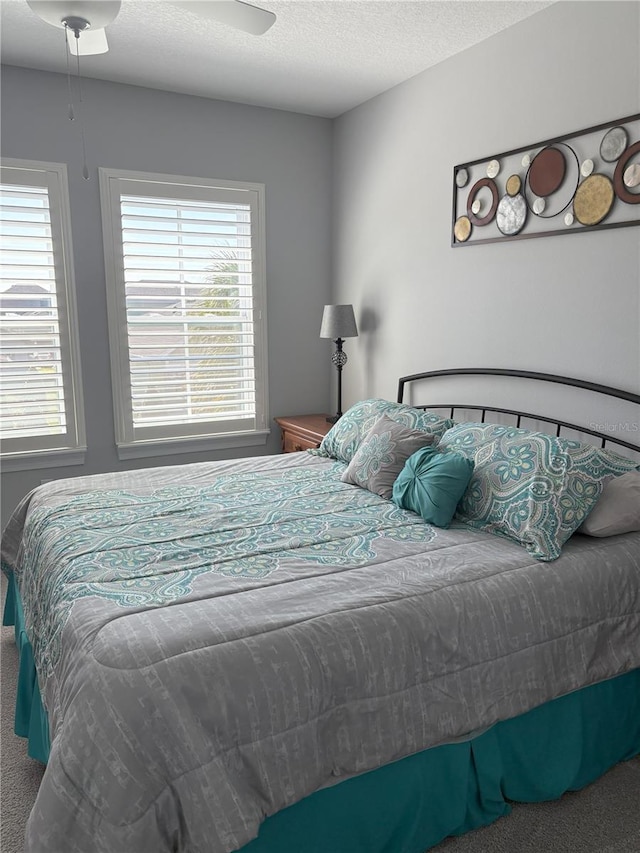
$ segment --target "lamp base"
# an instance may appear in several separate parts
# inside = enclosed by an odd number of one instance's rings
[[[337,415],[332,417],[328,416],[326,418],[326,422],[329,423],[335,424],[340,418],[340,417],[341,416]]]

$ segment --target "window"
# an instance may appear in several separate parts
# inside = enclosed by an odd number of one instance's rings
[[[263,443],[267,436],[267,381],[264,261],[264,190],[262,185],[220,182],[100,169],[117,442],[120,458]]]
[[[83,463],[85,444],[70,231],[70,213],[66,169],[65,165],[2,159],[0,179],[0,246],[2,250],[0,281],[0,378],[2,461],[4,471]]]

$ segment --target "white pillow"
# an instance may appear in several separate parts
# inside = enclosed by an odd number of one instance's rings
[[[606,537],[640,530],[640,471],[634,470],[618,477],[614,477],[605,484],[603,490],[594,507],[577,531],[581,533],[597,537]]]

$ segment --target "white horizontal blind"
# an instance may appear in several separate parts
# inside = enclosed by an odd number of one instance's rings
[[[253,431],[264,426],[260,356],[256,339],[262,319],[258,230],[259,206],[256,191],[114,178],[102,183],[110,197],[113,238],[119,241],[113,252],[111,323],[119,327],[111,342],[117,354],[116,372],[121,393],[119,439],[122,443]]]
[[[76,334],[75,311],[69,311],[70,281],[70,257],[66,257],[65,242],[69,245],[69,234],[63,234],[64,212],[62,208],[65,197],[62,182],[66,176],[62,167],[37,168],[8,166],[3,162],[0,190],[0,391],[1,395],[0,428],[3,456],[45,450],[78,448],[83,438],[78,384],[76,380],[71,337]]]

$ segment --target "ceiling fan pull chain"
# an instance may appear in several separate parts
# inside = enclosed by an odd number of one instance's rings
[[[69,91],[69,120],[74,121],[76,116],[73,106],[73,93],[71,85],[71,67],[69,59],[70,48],[67,39],[67,29],[71,29],[65,21],[64,28],[64,38],[67,55],[67,87]],[[84,135],[84,123],[82,119],[82,110],[79,111],[78,118],[78,124],[80,128],[80,140],[82,144],[82,176],[87,182],[89,179],[89,169],[87,165],[87,147]],[[76,70],[78,81],[78,103],[82,104],[82,78],[80,75],[80,53],[76,40]],[[78,41],[80,38],[80,29],[74,28],[71,30]]]
[[[78,95],[79,103],[82,103],[82,85],[80,69],[80,61],[79,38],[79,30],[75,29],[74,33],[76,40],[76,49],[77,71]]]
[[[65,39],[66,59],[67,82],[68,88],[68,117],[70,121],[74,121],[75,117],[73,105],[73,98],[71,82],[70,55],[70,51],[67,39],[67,31],[66,24],[63,30]]]
[[[82,175],[85,181],[89,181],[90,179],[89,172],[87,164],[86,151],[85,137],[84,128],[81,122],[81,136],[83,156],[83,162]]]
[[[80,110],[78,123],[80,128],[80,133],[81,139],[83,160],[82,175],[84,180],[89,181],[89,172],[87,164],[85,135],[82,108]],[[77,27],[73,29],[76,40],[76,60],[78,92],[78,101],[80,105],[83,103],[82,90],[82,81],[80,67],[80,54],[79,45],[80,31]]]

